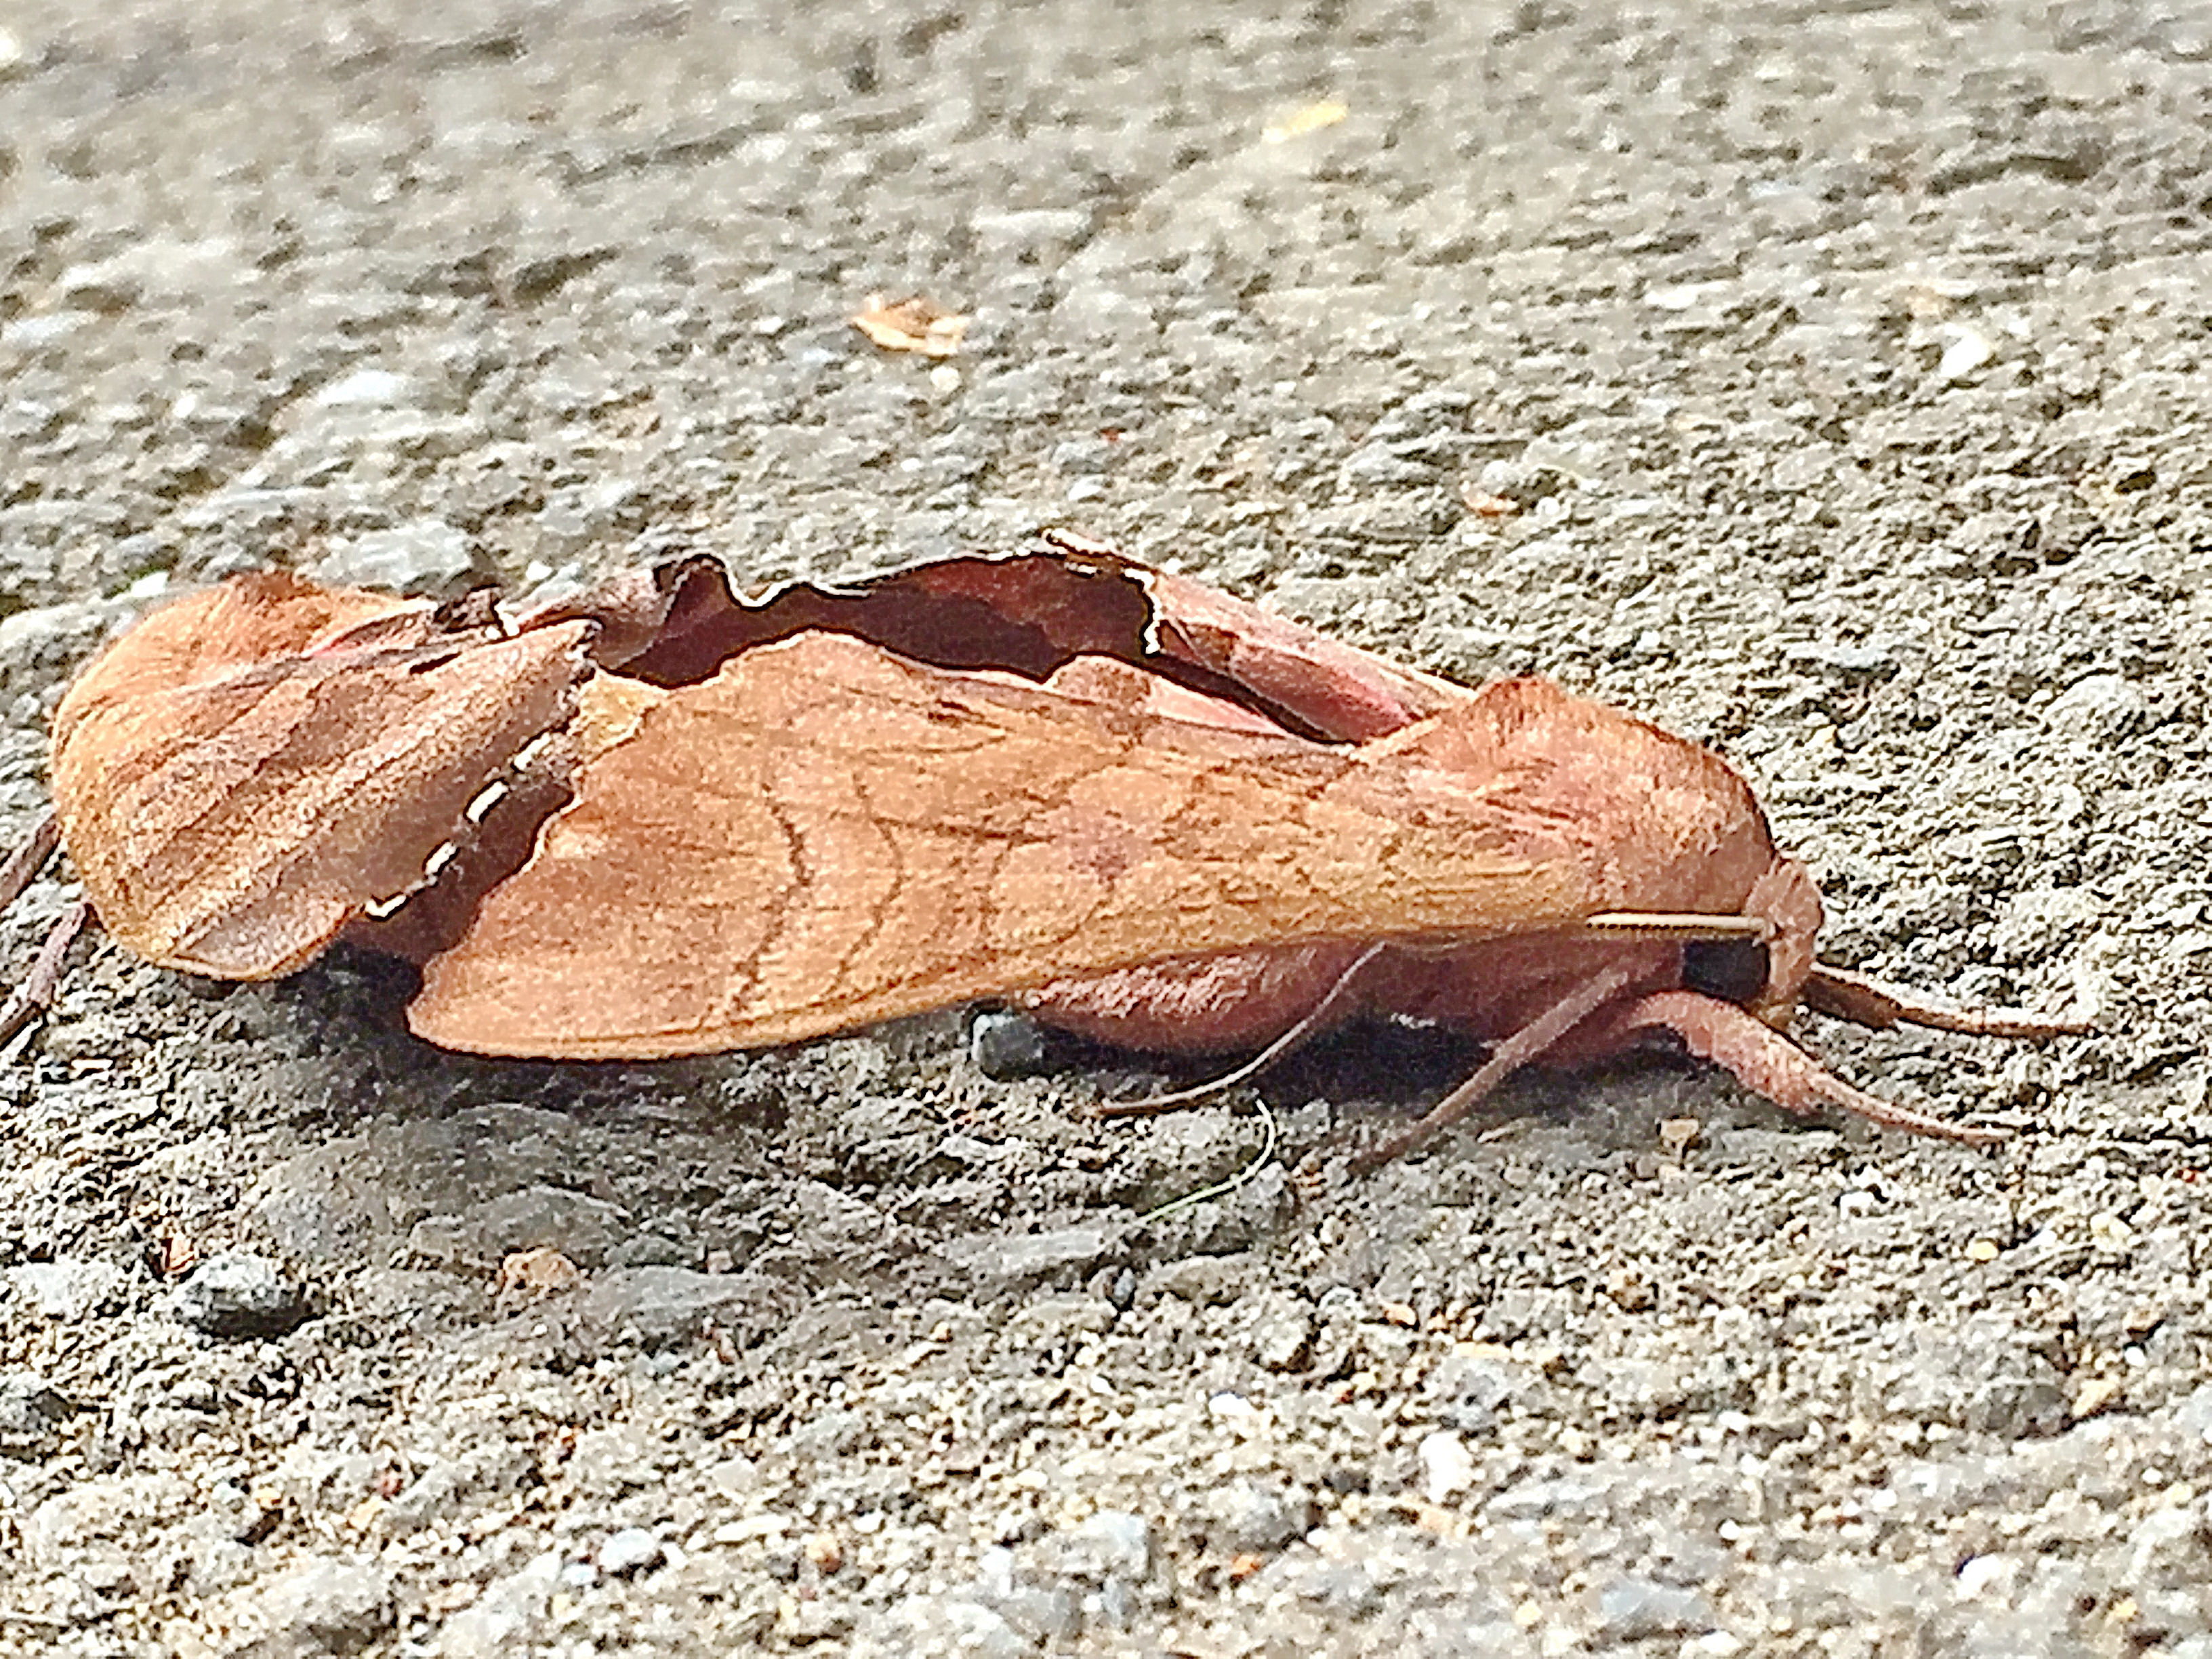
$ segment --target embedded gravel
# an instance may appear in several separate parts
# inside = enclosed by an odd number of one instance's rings
[[[1680,1061],[1516,1083],[1492,1124],[1357,1182],[1350,1154],[1461,1074],[1464,1052],[1394,1027],[1346,1034],[1228,1103],[1156,1122],[1101,1123],[1086,1105],[1153,1080],[1138,1060],[1091,1055],[1007,1083],[977,1070],[957,1012],[797,1050],[648,1068],[483,1064],[405,1037],[401,975],[362,957],[225,993],[84,946],[53,1016],[0,1078],[0,1649],[70,1656],[909,1654],[2212,1656],[2212,1267],[2205,1255],[2212,836],[2203,717],[2211,611],[2212,11],[2157,1],[1463,5],[1334,0],[1270,11],[1139,4],[260,3],[20,0],[0,30],[0,830],[21,830],[43,801],[41,722],[72,667],[147,600],[272,560],[343,580],[546,590],[678,550],[711,550],[748,580],[848,574],[1068,525],[1462,678],[1532,668],[1653,715],[1742,765],[1831,897],[1832,957],[1959,998],[2093,1012],[2099,1034],[2042,1047],[1812,1027],[1843,1073],[1898,1099],[2017,1132],[1991,1155],[1780,1115]],[[885,352],[848,325],[870,294],[921,294],[973,319],[951,359]],[[41,882],[5,931],[19,961],[70,890]]]

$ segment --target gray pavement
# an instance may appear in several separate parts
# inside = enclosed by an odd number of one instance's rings
[[[1781,1116],[1710,1073],[1667,1060],[1516,1085],[1499,1122],[1361,1182],[1340,1175],[1357,1144],[1448,1087],[1466,1054],[1402,1030],[1351,1033],[1228,1104],[1148,1124],[1100,1124],[1083,1108],[1151,1074],[1113,1056],[1014,1084],[978,1074],[955,1013],[793,1052],[653,1068],[483,1065],[408,1041],[396,975],[359,956],[224,995],[88,947],[47,1028],[0,1080],[0,1645],[59,1655],[923,1654],[2212,1656],[2212,1320],[2204,1248],[2212,790],[2203,725],[2211,548],[2212,12],[2202,4],[1316,4],[1279,12],[1196,6],[61,3],[22,0],[0,17],[0,830],[25,827],[43,799],[42,717],[84,654],[150,599],[271,560],[342,580],[548,589],[678,550],[712,550],[748,579],[839,575],[1069,525],[1457,678],[1536,668],[1717,745],[1749,773],[1829,894],[1838,959],[1962,1000],[2087,1008],[2100,1034],[2041,1048],[1808,1026],[1808,1040],[1866,1087],[2018,1133],[1993,1155]],[[974,319],[945,362],[880,351],[846,324],[870,293],[922,293]],[[53,881],[9,926],[19,953],[70,890]],[[1146,1221],[1146,1211],[1250,1170],[1228,1194]]]

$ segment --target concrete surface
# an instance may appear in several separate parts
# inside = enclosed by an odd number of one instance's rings
[[[1253,1096],[1151,1125],[1098,1124],[1083,1107],[1146,1075],[1126,1059],[999,1085],[973,1068],[957,1013],[789,1053],[651,1069],[491,1066],[440,1056],[398,1033],[397,977],[361,957],[222,995],[89,947],[50,1024],[0,1078],[0,1644],[60,1655],[1109,1654],[2212,1655],[2212,1319],[2203,1246],[2212,785],[2205,769],[2212,12],[2201,4],[1712,4],[910,5],[18,3],[0,16],[0,828],[39,807],[43,711],[104,632],[158,594],[272,559],[350,579],[543,586],[696,547],[754,578],[848,573],[1069,523],[1448,674],[1538,667],[1720,746],[1750,774],[1831,896],[1835,957],[1962,999],[2089,1008],[2101,1034],[2045,1048],[1810,1029],[1848,1076],[1909,1103],[2017,1129],[1995,1155],[1783,1118],[1711,1073],[1667,1060],[1516,1085],[1499,1123],[1360,1183],[1332,1178],[1362,1139],[1447,1088],[1467,1056],[1404,1030],[1347,1035],[1269,1084],[1273,1154]],[[921,292],[975,319],[949,362],[884,353],[845,323],[870,292]],[[44,883],[8,933],[20,952],[67,890]],[[1146,1220],[1146,1210],[1249,1170],[1227,1194]]]

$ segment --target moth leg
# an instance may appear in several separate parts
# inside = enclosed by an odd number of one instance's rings
[[[1551,1008],[1497,1043],[1489,1057],[1472,1075],[1406,1131],[1354,1159],[1354,1173],[1366,1173],[1412,1151],[1467,1116],[1512,1073],[1537,1060],[1624,990],[1634,975],[1627,966],[1616,966],[1595,974],[1561,998]]]
[[[1341,1017],[1352,1005],[1354,981],[1361,972],[1389,947],[1379,943],[1367,946],[1339,975],[1311,1010],[1246,1063],[1221,1076],[1185,1089],[1129,1101],[1102,1103],[1096,1115],[1104,1118],[1127,1118],[1157,1115],[1190,1105],[1258,1075]]]
[[[65,908],[52,924],[25,975],[0,1008],[0,1048],[3,1048],[50,1007],[63,974],[68,949],[86,926],[90,915],[89,905],[80,899]],[[59,845],[58,815],[50,808],[0,866],[0,911],[10,907],[52,859]]]
[[[13,904],[52,859],[59,846],[58,815],[50,807],[0,867],[0,911]]]
[[[0,1008],[0,1048],[3,1048],[50,1008],[62,979],[69,948],[85,928],[91,916],[91,906],[82,899],[69,904],[54,921],[26,975]]]
[[[1911,993],[1855,972],[1816,963],[1800,994],[1803,1005],[1822,1013],[1873,1029],[1889,1030],[1900,1023],[1973,1035],[2026,1038],[2083,1034],[2094,1028],[2092,1021],[2060,1019],[2020,1010],[2000,1008],[1965,1010],[1920,1000]]]
[[[1859,1091],[1826,1070],[1813,1057],[1740,1006],[1693,992],[1674,990],[1648,994],[1615,1015],[1612,1028],[1623,1036],[1638,1029],[1664,1029],[1680,1036],[1692,1054],[1723,1066],[1750,1090],[1796,1115],[1814,1116],[1824,1107],[1837,1107],[1879,1125],[1978,1146],[1998,1144],[2008,1138],[2004,1132],[1963,1126],[1911,1109]]]

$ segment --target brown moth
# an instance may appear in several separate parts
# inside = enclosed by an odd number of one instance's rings
[[[1536,678],[1468,689],[1387,662],[1195,583],[1066,538],[1019,557],[941,560],[843,589],[804,586],[749,601],[704,559],[634,574],[502,632],[490,607],[441,611],[269,575],[240,580],[150,617],[86,671],[57,714],[52,769],[64,839],[110,933],[155,962],[234,978],[290,972],[342,932],[423,964],[410,1025],[442,1047],[508,1056],[640,1060],[788,1042],[981,997],[1015,998],[1054,1024],[1133,1048],[1204,1054],[1279,1045],[1363,1010],[1448,1022],[1494,1043],[1492,1060],[1416,1132],[1463,1112],[1520,1064],[1584,1065],[1664,1030],[1792,1111],[1837,1105],[1881,1122],[1978,1143],[1999,1137],[1926,1117],[1851,1089],[1780,1034],[1800,1002],[1851,1018],[2023,1036],[2077,1028],[2018,1014],[1954,1014],[1815,963],[1820,900],[1803,866],[1778,850],[1749,786],[1713,753]]]

